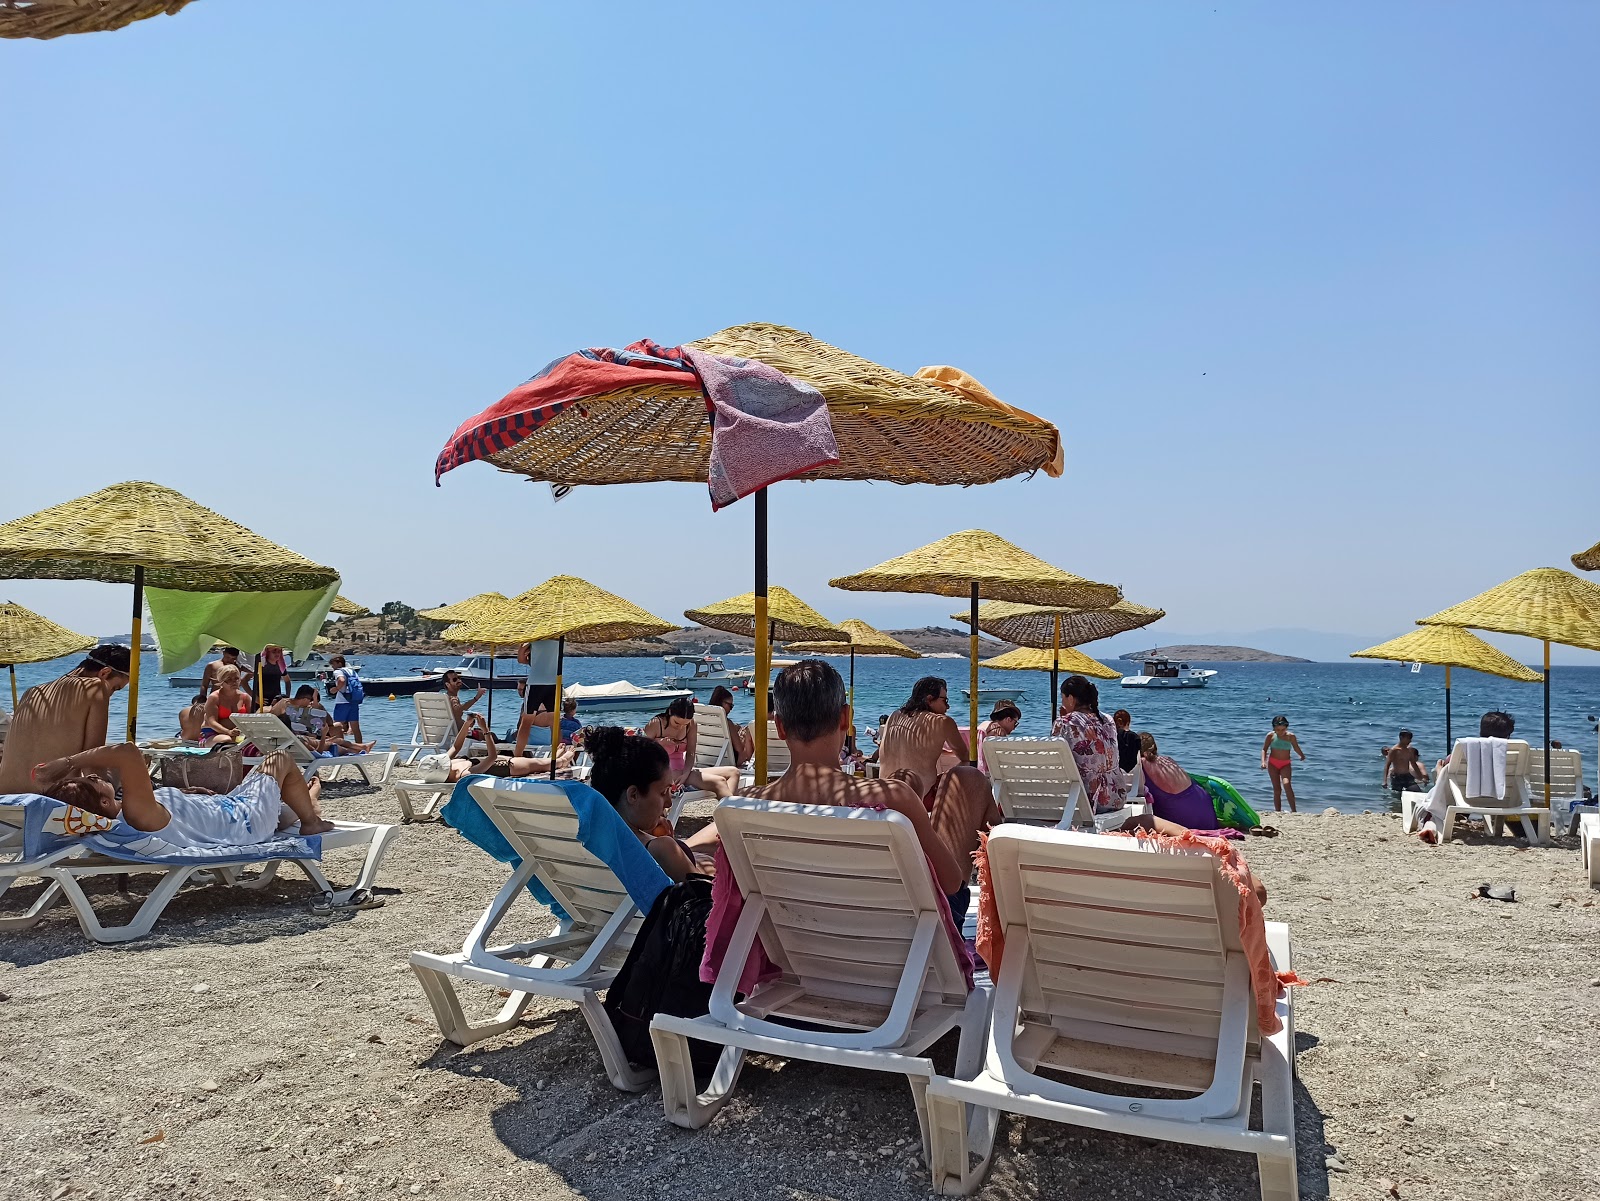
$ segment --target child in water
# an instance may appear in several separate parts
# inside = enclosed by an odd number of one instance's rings
[[[1296,800],[1292,785],[1292,766],[1291,751],[1304,761],[1306,757],[1295,735],[1290,731],[1287,716],[1279,715],[1272,718],[1272,729],[1262,744],[1261,767],[1268,771],[1273,787],[1273,801],[1275,810],[1282,811],[1282,799],[1286,793],[1290,812],[1296,812]]]

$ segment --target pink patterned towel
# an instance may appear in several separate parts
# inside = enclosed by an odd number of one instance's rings
[[[713,426],[708,482],[713,509],[720,509],[772,483],[839,461],[838,449],[825,399],[817,389],[758,361],[685,349],[681,352],[701,380]]]

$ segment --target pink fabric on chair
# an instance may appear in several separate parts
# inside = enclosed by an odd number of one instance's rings
[[[682,355],[701,379],[713,425],[707,485],[715,511],[770,484],[840,460],[826,401],[818,390],[762,362],[685,348]]]

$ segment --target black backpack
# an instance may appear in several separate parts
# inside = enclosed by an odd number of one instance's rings
[[[627,1058],[636,1065],[655,1067],[657,1062],[649,1027],[656,1012],[681,1017],[697,1017],[707,1014],[712,985],[701,982],[698,971],[706,948],[706,924],[712,908],[712,883],[708,877],[692,876],[662,892],[654,903],[603,1002]],[[714,1067],[720,1048],[697,1040],[689,1040],[694,1066],[707,1069]]]

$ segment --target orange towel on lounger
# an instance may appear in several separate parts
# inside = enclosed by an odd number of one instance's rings
[[[1239,926],[1242,945],[1248,960],[1260,1031],[1268,1036],[1283,1028],[1276,1014],[1276,1001],[1286,987],[1306,983],[1294,973],[1275,971],[1266,940],[1262,906],[1256,894],[1250,869],[1236,849],[1223,839],[1201,837],[1191,832],[1175,837],[1141,830],[1133,833],[1114,832],[1105,837],[1131,837],[1153,842],[1168,850],[1194,846],[1214,855],[1224,876],[1239,890]],[[992,979],[998,979],[1004,948],[1004,934],[994,896],[987,854],[987,835],[983,835],[975,857],[979,870],[979,905],[975,940],[978,954],[988,966]]]

